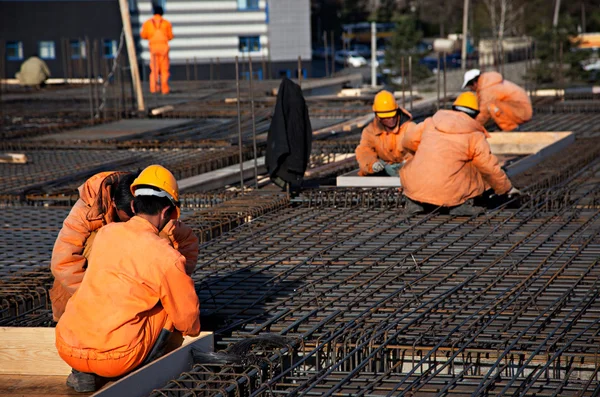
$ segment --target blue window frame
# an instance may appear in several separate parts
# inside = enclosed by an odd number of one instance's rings
[[[40,41],[38,44],[38,52],[41,59],[48,60],[52,60],[56,59],[55,45],[55,41]]]
[[[238,0],[238,10],[259,10],[259,0]]]
[[[239,52],[257,52],[261,50],[260,40],[260,36],[239,36]]]
[[[6,59],[10,61],[19,61],[24,59],[23,54],[23,43],[20,41],[7,41],[6,46]]]
[[[257,69],[259,70],[254,70],[253,73],[253,79],[256,80],[263,80],[263,73],[262,68]],[[244,72],[241,72],[240,74],[240,78],[243,80],[249,80],[250,76],[250,72],[248,71]]]
[[[86,57],[86,45],[84,41],[76,40],[71,40],[70,43],[71,55],[71,59],[85,59]]]
[[[104,40],[103,43],[103,54],[104,58],[109,59],[113,59],[115,58],[117,53],[118,45],[116,40]]]

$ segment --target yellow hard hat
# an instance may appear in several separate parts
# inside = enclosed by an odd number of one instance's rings
[[[398,105],[394,96],[391,92],[384,90],[378,93],[375,97],[373,106],[373,110],[379,118],[388,118],[396,116],[398,111]]]
[[[167,197],[176,207],[176,220],[180,215],[179,191],[177,181],[171,172],[164,167],[159,165],[150,165],[141,172],[131,185],[130,190],[135,197],[140,196],[148,196]]]
[[[464,92],[459,95],[453,104],[453,106],[467,108],[475,111],[479,111],[478,99],[475,93],[471,92]]]

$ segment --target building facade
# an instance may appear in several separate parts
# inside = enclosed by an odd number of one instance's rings
[[[171,78],[176,80],[195,79],[231,79],[235,77],[235,56],[240,60],[239,72],[242,77],[248,77],[248,59],[252,58],[254,78],[277,78],[282,75],[296,77],[299,57],[306,77],[311,64],[310,21],[310,0],[153,0],[164,8],[164,17],[172,23],[175,38],[170,43]],[[23,60],[36,53],[46,60],[54,77],[79,77],[88,75],[88,62],[94,75],[103,75],[117,53],[122,26],[118,0],[0,0],[0,20],[3,32],[2,49],[4,53],[4,77],[13,77]],[[152,0],[129,0],[132,26],[143,78],[148,79],[150,57],[147,41],[139,38],[141,24],[152,16]],[[93,63],[87,61],[92,52]]]

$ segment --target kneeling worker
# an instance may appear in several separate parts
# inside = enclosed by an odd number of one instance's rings
[[[411,114],[399,107],[393,94],[385,90],[380,92],[375,97],[373,107],[375,119],[363,130],[360,143],[355,151],[357,160],[360,168],[359,175],[364,176],[375,174],[380,174],[392,176],[397,176],[405,158],[405,154],[402,145],[402,139],[407,128],[414,125]]]
[[[532,119],[532,107],[530,99],[524,89],[513,83],[503,79],[502,75],[496,72],[490,72],[482,73],[477,69],[472,69],[465,73],[462,89],[468,87],[477,94],[480,112],[476,119],[483,125],[487,123],[491,117],[502,131],[513,131],[518,130],[519,125]]]
[[[126,222],[108,224],[98,231],[88,261],[88,268],[80,286],[67,304],[66,309],[56,327],[56,346],[60,356],[73,370],[66,383],[79,392],[95,391],[96,377],[118,377],[159,356],[171,331],[178,330],[184,335],[196,336],[200,333],[199,304],[193,281],[186,273],[186,258],[158,234],[170,220],[179,217],[179,194],[176,180],[168,170],[160,166],[154,165],[144,169],[131,185],[135,216]]]
[[[411,130],[404,136],[403,145],[407,151],[414,153],[414,157],[410,159],[400,171],[401,181],[407,201],[407,211],[411,213],[421,212],[428,206],[439,206],[448,207],[450,215],[474,215],[483,212],[483,208],[473,206],[473,198],[480,196],[486,189],[486,183],[499,195],[507,194],[512,195],[520,193],[514,188],[493,154],[486,139],[487,131],[475,118],[479,112],[477,98],[473,93],[467,92],[460,95],[453,104],[453,110],[441,110]]]

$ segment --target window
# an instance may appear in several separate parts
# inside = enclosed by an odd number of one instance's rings
[[[55,45],[54,41],[40,41],[38,46],[39,46],[38,50],[40,58],[42,59],[49,60],[53,60],[56,58],[55,49]]]
[[[238,9],[241,10],[258,10],[259,8],[259,0],[238,0]]]
[[[16,61],[23,60],[23,43],[20,41],[7,41],[6,46],[6,59]]]
[[[84,41],[75,40],[71,40],[70,43],[71,55],[71,59],[85,59],[86,57],[86,45]]]
[[[117,53],[118,45],[116,40],[104,40],[103,45],[103,54],[104,58],[109,59],[113,59],[115,58]]]
[[[260,41],[260,36],[239,36],[239,52],[257,52],[261,50]]]

